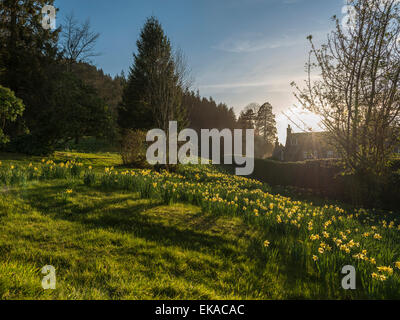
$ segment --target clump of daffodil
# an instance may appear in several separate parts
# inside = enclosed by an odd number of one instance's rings
[[[376,268],[381,272],[384,272],[390,275],[394,274],[393,273],[393,268],[385,266],[381,266]]]
[[[307,247],[312,246],[315,254],[310,256],[315,262],[324,257],[335,261],[337,256],[345,253],[348,259],[354,259],[365,262],[360,264],[360,268],[369,267],[374,267],[377,263],[376,259],[368,256],[379,250],[380,243],[370,244],[371,238],[380,240],[387,232],[377,233],[382,229],[396,229],[400,227],[397,220],[385,218],[387,222],[369,215],[368,211],[360,209],[351,214],[335,205],[318,206],[314,204],[297,201],[279,194],[272,194],[265,190],[261,182],[243,177],[232,176],[218,172],[211,166],[183,166],[175,172],[146,170],[130,170],[122,171],[112,168],[105,168],[103,175],[104,181],[112,188],[127,188],[131,191],[148,193],[150,187],[158,188],[157,194],[162,194],[162,199],[168,203],[183,200],[198,205],[209,213],[223,214],[248,215],[267,227],[279,226],[289,235],[295,228],[296,241],[301,246]],[[390,267],[380,267],[375,272],[373,278],[382,281],[391,275]],[[266,248],[270,247],[270,242],[266,240],[262,243]],[[393,264],[393,268],[400,269],[400,261]],[[156,195],[153,191],[151,197]]]
[[[310,239],[313,241],[321,239],[320,238],[320,237],[317,233],[316,235],[312,234],[310,237]]]
[[[384,281],[388,278],[384,275],[381,275],[376,273],[372,273],[372,278],[376,280],[383,281]]]

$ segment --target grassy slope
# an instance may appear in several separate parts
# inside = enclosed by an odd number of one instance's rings
[[[74,195],[65,203],[57,199],[57,194],[67,187],[62,181],[32,185],[11,195],[3,195],[0,202],[1,219],[0,230],[0,294],[2,298],[30,298],[117,299],[121,298],[134,299],[237,299],[282,298],[284,293],[283,282],[274,263],[266,269],[266,261],[259,260],[263,255],[260,246],[256,244],[257,234],[251,231],[238,219],[218,218],[202,214],[198,208],[186,205],[162,206],[148,200],[142,200],[131,194],[114,192],[106,194],[78,186],[74,187]],[[57,290],[45,292],[40,285],[42,276],[39,269],[49,263],[57,268]]]
[[[297,240],[289,236],[245,224],[242,219],[223,216],[210,216],[194,206],[180,204],[165,206],[153,201],[140,199],[136,194],[115,191],[106,193],[83,185],[81,180],[60,180],[29,183],[24,187],[2,189],[0,194],[0,298],[7,299],[215,299],[271,299],[294,298],[345,298],[347,293],[343,290],[327,288],[310,268],[299,267],[296,256],[284,255],[288,248],[294,245]],[[64,160],[78,156],[85,165],[92,165],[98,172],[105,166],[117,166],[120,162],[118,156],[111,154],[77,154],[57,152],[54,160]],[[57,269],[57,289],[45,291],[41,288],[41,268],[49,263]],[[2,154],[0,158],[4,165],[20,163],[25,165],[41,159],[16,155]],[[262,245],[264,238],[280,245],[265,249]],[[67,189],[75,190],[66,201],[59,195]]]
[[[201,213],[199,208],[186,205],[163,206],[149,200],[138,199],[137,195],[121,192],[106,193],[92,190],[79,184],[59,180],[49,182],[31,183],[22,188],[6,188],[1,191],[0,206],[0,297],[4,299],[121,299],[238,299],[281,298],[284,291],[282,280],[273,264],[266,269],[265,262],[253,258],[263,256],[259,245],[255,245],[257,232],[251,231],[240,220],[223,217],[212,217]],[[48,264],[55,266],[57,271],[57,290],[44,291],[41,287],[41,267]],[[119,161],[115,156],[104,154],[95,155],[73,154],[92,166],[116,165]],[[2,154],[0,158],[4,165],[9,162],[26,164],[41,159]],[[67,188],[73,188],[74,192],[66,203],[58,195]],[[57,160],[69,158],[67,153],[56,153]]]

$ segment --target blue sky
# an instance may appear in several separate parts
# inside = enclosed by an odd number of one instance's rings
[[[309,47],[305,36],[312,34],[317,42],[323,41],[334,25],[330,18],[334,15],[342,16],[341,11],[344,4],[344,0],[145,0],[55,0],[59,10],[56,23],[61,24],[64,15],[73,11],[79,20],[90,19],[93,29],[101,34],[96,50],[102,54],[92,60],[94,64],[108,74],[115,75],[124,70],[126,75],[133,61],[132,54],[136,48],[136,42],[143,24],[148,16],[155,15],[160,21],[175,47],[182,49],[187,59],[194,81],[194,88],[199,89],[202,96],[211,96],[218,102],[224,102],[234,109],[237,114],[248,104],[252,102],[262,103],[269,101],[273,106],[277,117],[279,138],[282,143],[285,139],[288,121],[281,111],[288,112],[289,107],[299,117],[308,122],[317,130],[317,122],[315,117],[305,114],[293,106],[296,102],[290,86],[291,81],[302,82],[305,77],[304,67]]]

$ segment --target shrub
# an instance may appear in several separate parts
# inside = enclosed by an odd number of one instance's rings
[[[10,140],[9,138],[3,131],[6,122],[15,122],[17,118],[23,114],[25,107],[21,99],[17,98],[13,91],[0,85],[0,117],[1,121],[0,132],[0,144],[9,142]]]
[[[150,167],[146,160],[146,149],[147,151],[146,132],[139,130],[127,130],[122,140],[121,147],[121,152],[120,152],[124,165],[126,165],[143,168],[146,167]]]

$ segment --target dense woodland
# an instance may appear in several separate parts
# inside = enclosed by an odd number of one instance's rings
[[[97,40],[101,35],[92,30],[89,22],[78,22],[72,14],[67,15],[62,25],[57,30],[43,29],[41,8],[46,4],[54,5],[54,1],[21,1],[2,0],[0,10],[0,84],[9,94],[2,94],[2,99],[8,99],[11,107],[0,109],[2,141],[2,150],[32,154],[48,154],[69,144],[79,142],[82,137],[91,136],[118,145],[125,140],[130,130],[148,130],[154,128],[166,129],[169,120],[177,120],[181,128],[190,127],[196,130],[217,128],[242,129],[255,128],[257,134],[256,153],[260,157],[270,154],[276,137],[275,120],[272,111],[268,114],[262,112],[242,113],[238,118],[233,110],[225,104],[214,101],[212,97],[204,98],[192,87],[183,53],[174,49],[158,20],[154,17],[148,18],[137,41],[137,51],[133,53],[133,62],[127,76],[123,73],[113,77],[94,66],[91,59],[97,55],[94,49]],[[271,133],[267,135],[261,117],[268,117],[273,126]]]

